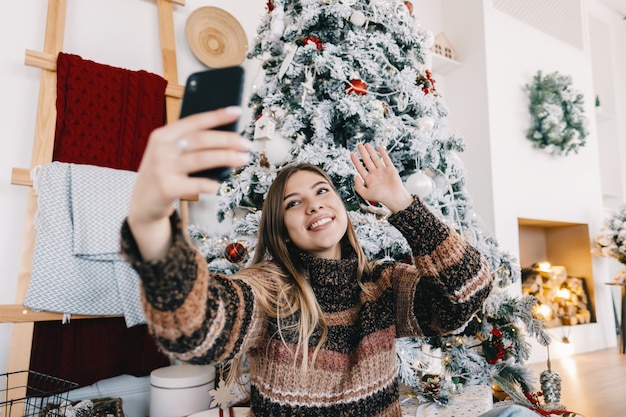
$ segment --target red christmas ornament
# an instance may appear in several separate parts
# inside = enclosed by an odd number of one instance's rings
[[[414,10],[412,2],[408,1],[404,1],[405,6],[408,8],[410,15],[413,15],[413,12]]]
[[[275,7],[272,1],[273,0],[268,0],[266,4],[268,11],[268,13],[271,13],[274,9]]]
[[[364,95],[367,94],[367,85],[364,81],[359,79],[354,79],[356,80],[350,80],[347,85],[346,88],[347,93],[352,93],[360,95]]]
[[[490,333],[495,336],[495,337],[500,338],[504,335],[503,334],[501,330],[497,328],[493,328]]]
[[[436,96],[438,95],[435,88],[435,81],[430,70],[425,70],[425,75],[419,74],[416,79],[416,84],[422,86],[422,91],[426,94],[431,93]]]
[[[319,38],[309,35],[309,36],[304,38],[304,43],[306,44],[309,42],[315,43],[317,50],[321,51],[323,47],[323,44]]]
[[[242,261],[247,254],[247,249],[243,244],[236,242],[231,243],[225,248],[224,255],[226,259],[233,263],[238,263]]]
[[[490,331],[491,336],[484,346],[484,351],[489,353],[490,357],[487,357],[487,362],[490,364],[495,364],[500,360],[504,360],[512,346],[505,347],[503,340],[503,334],[501,330],[497,328],[495,328]]]

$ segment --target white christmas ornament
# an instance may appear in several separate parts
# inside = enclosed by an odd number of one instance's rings
[[[350,21],[356,26],[363,26],[366,22],[367,20],[365,16],[362,12],[357,10],[352,13],[350,17]]]
[[[408,95],[404,92],[399,92],[396,98],[396,107],[399,112],[403,112],[408,107],[409,99]]]
[[[270,26],[270,31],[272,40],[279,41],[283,34],[285,26],[284,18],[285,18],[284,10],[280,7],[276,7],[272,12],[272,20]]]
[[[294,44],[286,44],[284,49],[287,53],[279,69],[278,76],[279,79],[283,77],[289,67],[295,56],[297,52],[298,47]]]
[[[271,138],[273,139],[263,141],[263,148],[265,155],[270,163],[276,166],[279,166],[286,162],[289,158],[291,149],[293,144],[290,140],[284,137],[278,132]]]
[[[426,133],[430,133],[433,129],[435,124],[435,120],[431,117],[427,116],[425,116],[418,119],[418,127],[422,132]]]
[[[432,179],[422,171],[417,171],[409,176],[405,181],[405,185],[408,191],[413,195],[417,195],[423,198],[427,196],[432,192],[434,188],[434,184]]]

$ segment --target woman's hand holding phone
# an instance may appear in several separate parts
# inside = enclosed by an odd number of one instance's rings
[[[250,142],[234,132],[215,130],[216,127],[236,121],[241,113],[241,107],[228,107],[219,110],[192,115],[154,130],[151,134],[139,168],[129,207],[128,223],[130,227],[144,259],[158,259],[166,254],[171,241],[171,233],[169,221],[175,201],[184,195],[215,193],[219,188],[219,182],[214,179],[189,176],[191,172],[222,167],[235,168],[246,165],[249,161]],[[186,149],[181,149],[181,137],[186,140]]]
[[[184,195],[215,193],[219,187],[219,183],[228,177],[232,169],[246,165],[249,161],[250,142],[236,133],[237,122],[243,111],[240,107],[243,71],[239,66],[215,70],[210,70],[190,75],[187,81],[179,120],[154,130],[150,136],[138,172],[129,207],[128,223],[144,259],[158,259],[165,255],[171,243],[171,233],[169,218],[173,211],[174,203]]]

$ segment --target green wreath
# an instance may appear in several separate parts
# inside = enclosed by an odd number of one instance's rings
[[[566,155],[572,152],[576,153],[585,143],[587,121],[584,115],[583,101],[583,95],[572,88],[571,77],[560,74],[556,72],[543,76],[540,70],[534,77],[532,83],[525,86],[530,100],[529,110],[532,118],[532,125],[527,134],[526,138],[533,142],[534,147],[542,149],[549,153],[557,155]]]

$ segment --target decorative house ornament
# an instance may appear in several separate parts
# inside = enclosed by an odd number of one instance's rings
[[[539,70],[534,77],[532,83],[525,85],[525,89],[530,99],[529,110],[532,120],[532,124],[526,136],[533,143],[536,148],[544,149],[548,153],[558,155],[566,155],[572,152],[576,153],[585,143],[587,119],[584,114],[583,99],[583,94],[573,89],[571,77],[554,72],[545,76]]]
[[[255,121],[254,140],[270,140],[274,135],[276,128],[276,122],[272,118],[269,113],[270,112],[263,111],[262,115]]]
[[[455,51],[452,45],[448,39],[442,31],[436,36],[434,44],[431,49],[434,53],[445,57],[449,59],[456,60]]]

